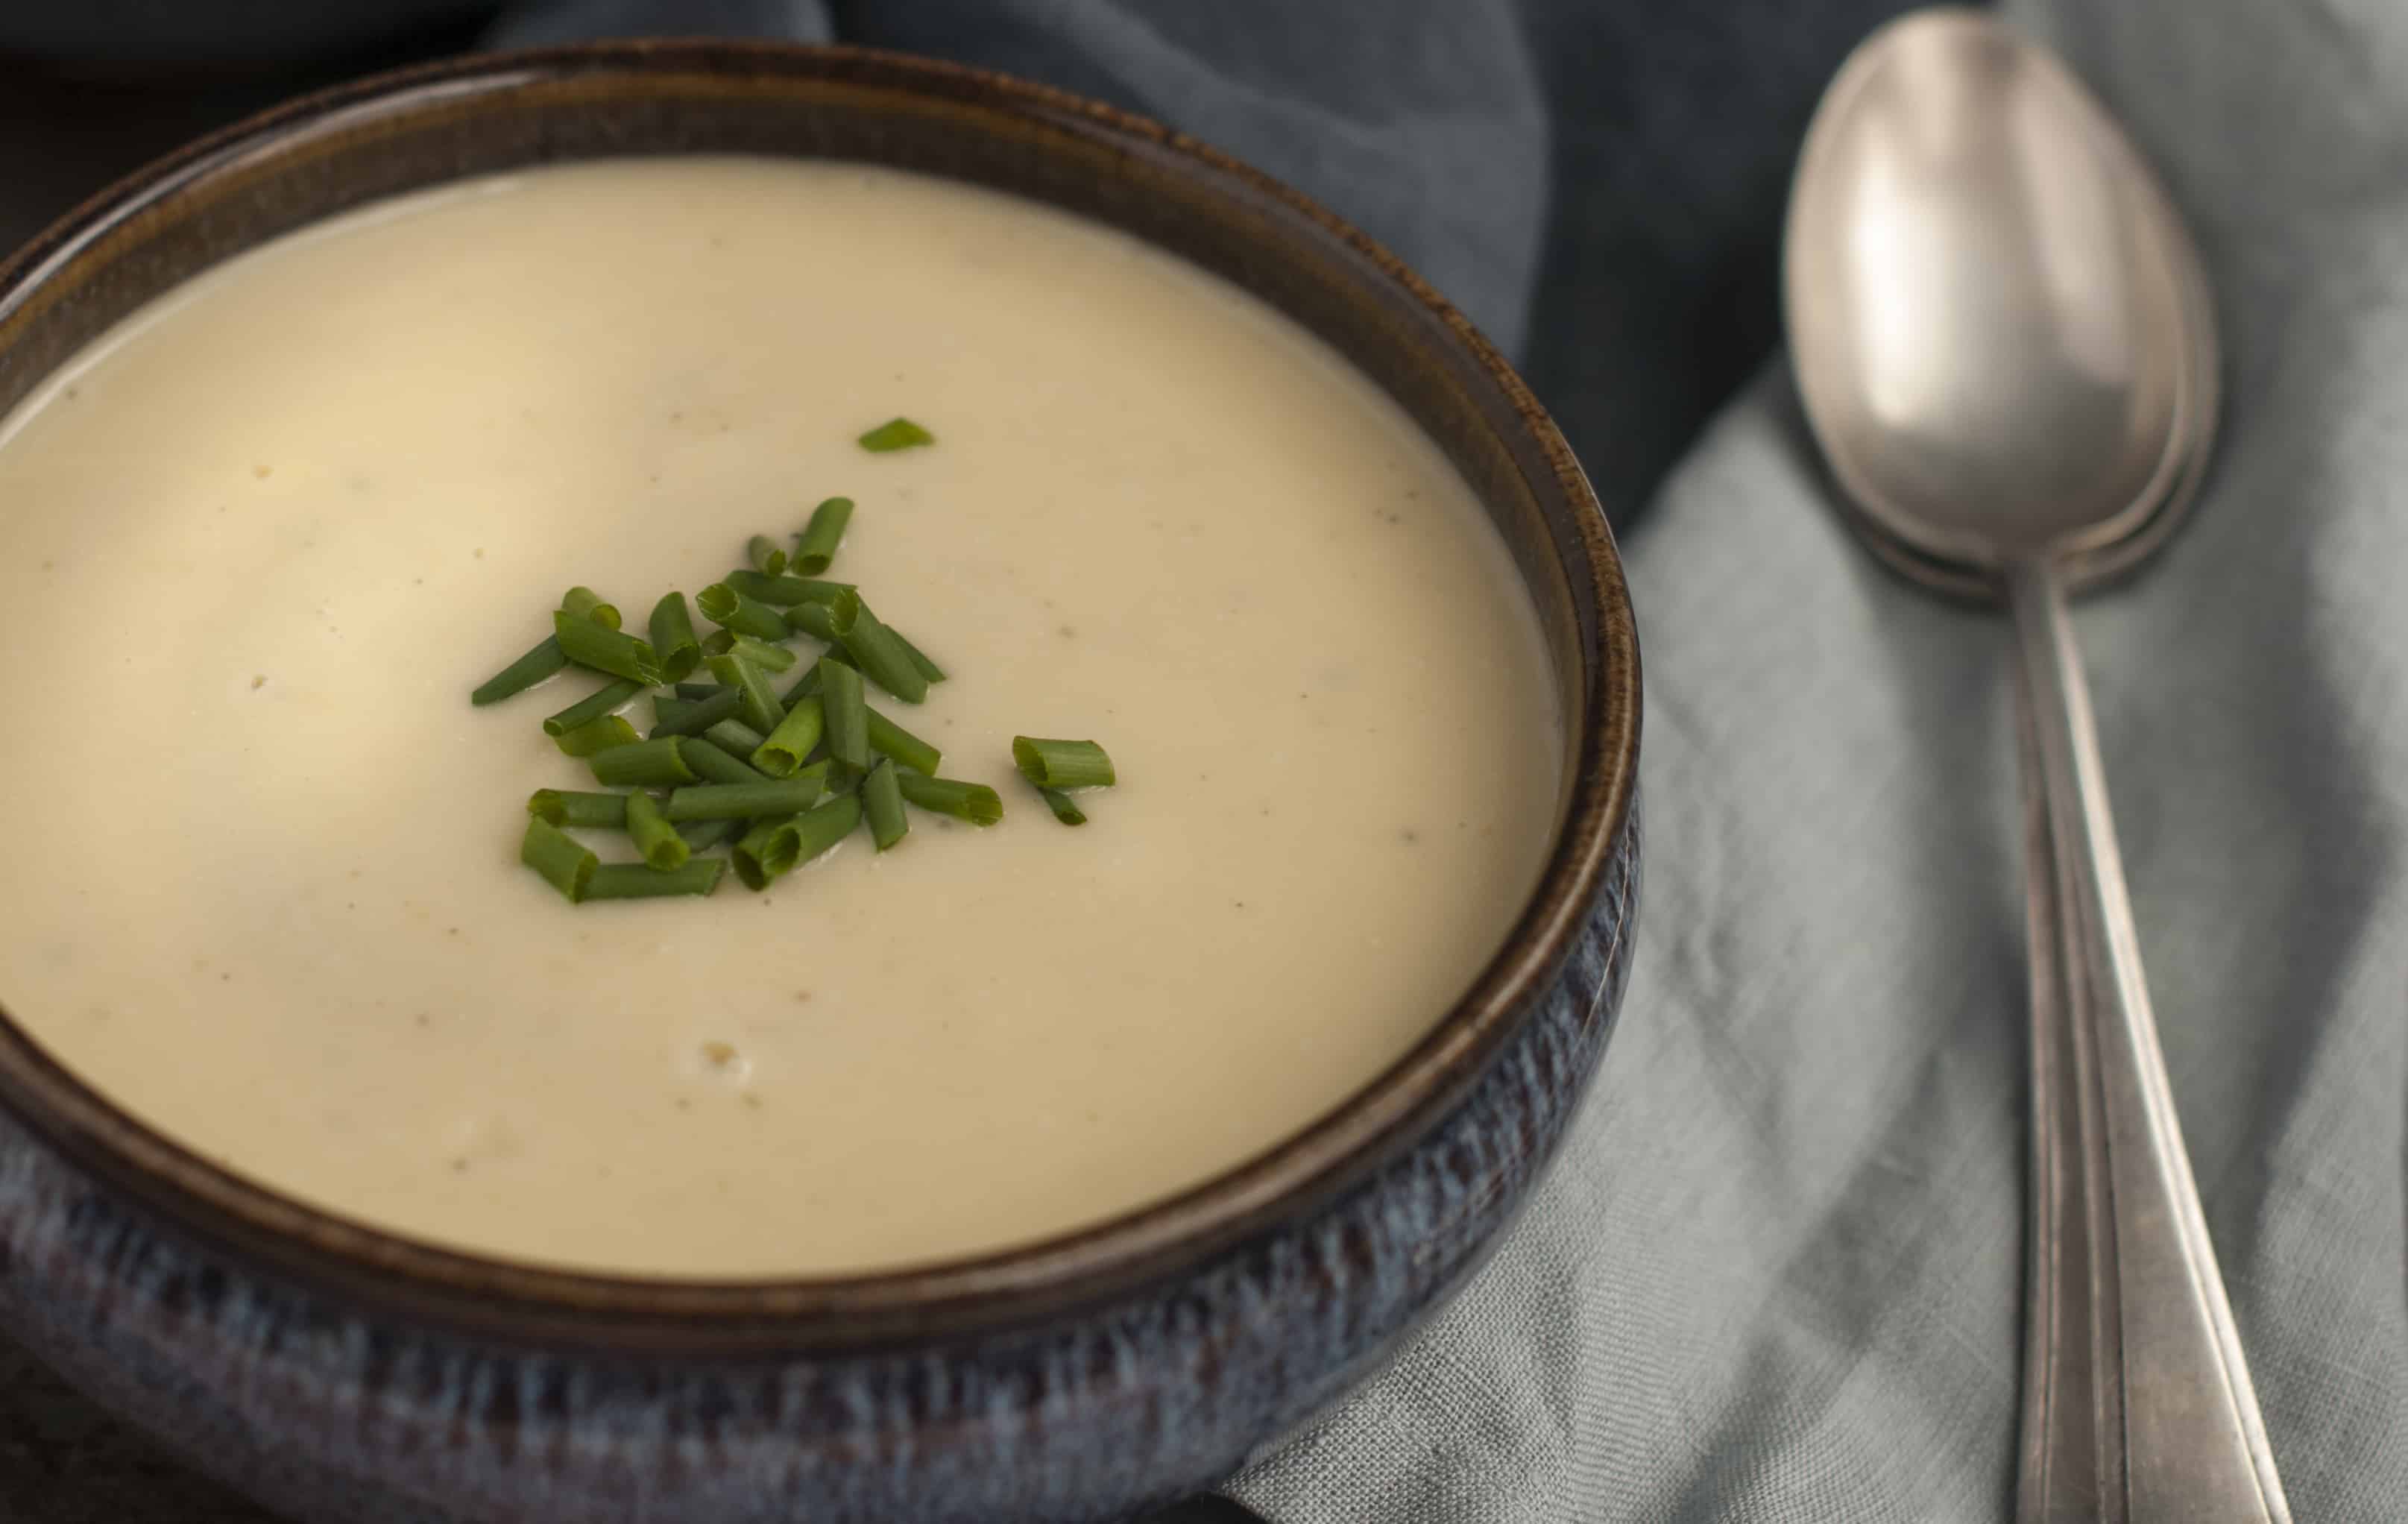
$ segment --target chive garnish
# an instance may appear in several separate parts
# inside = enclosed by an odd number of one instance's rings
[[[794,649],[738,633],[734,637],[728,653],[744,658],[766,672],[781,673],[791,669],[799,658]]]
[[[906,418],[897,417],[859,436],[857,441],[864,449],[872,453],[888,453],[935,443],[934,436],[923,426]]]
[[[731,719],[712,725],[703,732],[705,738],[735,755],[748,756],[762,744],[767,737],[741,720]]]
[[[848,611],[833,609],[841,643],[862,673],[901,701],[913,704],[924,702],[928,683],[867,603],[855,598]]]
[[[843,592],[854,590],[853,584],[799,577],[795,575],[768,576],[746,568],[729,572],[724,582],[738,594],[781,608],[805,602],[828,602]]]
[[[884,852],[900,841],[910,828],[902,795],[896,778],[897,768],[892,758],[881,757],[865,778],[859,794],[878,852]]]
[[[607,785],[658,786],[699,783],[699,776],[688,764],[681,753],[681,738],[664,737],[612,748],[588,757],[588,764],[597,782]]]
[[[864,602],[855,584],[822,577],[842,546],[855,505],[847,497],[821,501],[788,553],[767,536],[750,536],[742,565],[692,598],[715,629],[698,639],[686,594],[668,592],[652,608],[644,640],[622,630],[619,611],[585,586],[571,587],[553,614],[553,635],[471,693],[479,706],[522,692],[573,663],[613,679],[543,722],[562,752],[584,758],[597,782],[635,792],[538,789],[530,798],[521,856],[572,901],[710,893],[728,866],[755,889],[831,849],[864,822],[882,854],[910,834],[910,805],[982,827],[1001,821],[1005,805],[993,786],[935,776],[943,753],[867,704],[867,683],[903,702],[919,704],[946,672]],[[1111,759],[1092,740],[1013,737],[1014,762],[1063,825],[1087,820],[1070,791],[1116,783]],[[564,827],[623,829],[643,862],[604,865]],[[864,449],[887,452],[932,444],[935,437],[910,419],[896,418],[859,438]],[[649,688],[653,692],[652,732],[642,741],[620,710]],[[783,642],[799,632],[824,645],[809,663]],[[770,674],[795,673],[782,699],[770,685]],[[715,682],[691,680],[706,661]],[[726,858],[695,855],[724,843]]]
[[[940,762],[941,755],[939,749],[904,729],[871,707],[867,709],[867,739],[870,750],[892,758],[901,766],[925,775],[934,775]]]
[[[614,712],[643,691],[642,684],[622,678],[595,691],[583,699],[546,718],[541,724],[545,733],[555,738],[602,716]]]
[[[807,577],[815,577],[826,570],[839,546],[855,504],[847,496],[832,496],[818,504],[805,528],[797,536],[797,549],[791,560],[795,569]]]
[[[672,592],[664,596],[655,605],[649,621],[649,634],[666,682],[680,683],[698,667],[701,655],[683,593]]]
[[[824,769],[816,763],[785,779],[749,783],[681,786],[672,791],[663,811],[671,822],[709,819],[739,819],[782,816],[809,809],[824,792]]]
[[[583,899],[599,861],[595,853],[538,815],[530,815],[522,844],[522,861],[542,876],[573,903]]]
[[[757,822],[736,842],[729,858],[740,881],[757,892],[794,867],[798,841],[793,816]]]
[[[1059,789],[1040,786],[1038,791],[1060,824],[1076,827],[1085,824],[1087,819],[1071,796]]]
[[[724,582],[710,584],[695,596],[695,604],[704,617],[733,631],[773,641],[787,639],[789,632],[785,618],[775,607],[743,596]]]
[[[817,697],[807,697],[796,702],[777,726],[750,755],[751,765],[771,777],[786,777],[796,772],[821,740],[824,729],[823,701]]]
[[[897,630],[888,625],[887,633],[926,682],[932,683],[946,681],[946,673]]]
[[[622,715],[606,714],[573,729],[563,732],[554,738],[557,748],[567,756],[588,758],[609,750],[622,748],[636,741],[638,738],[632,726]]]
[[[606,602],[591,589],[580,585],[572,587],[565,594],[560,607],[561,611],[589,621],[611,631],[622,628],[622,618],[616,607]]]
[[[866,704],[860,674],[851,667],[824,657],[819,664],[824,725],[830,759],[851,778],[858,778],[869,766]]]
[[[765,676],[757,667],[733,653],[709,657],[710,667],[715,677],[741,690],[739,712],[746,723],[765,735],[781,722],[784,712]]]
[[[621,828],[625,825],[628,796],[623,794],[544,789],[535,790],[526,806],[529,813],[557,827]]]
[[[747,549],[747,558],[752,569],[767,577],[775,578],[784,571],[788,556],[769,537],[756,534],[750,539]]]
[[[1112,785],[1116,781],[1113,765],[1102,748],[1093,740],[1039,739],[1015,735],[1011,743],[1014,761],[1024,777],[1039,788],[1072,789]]]
[[[594,870],[581,896],[586,900],[629,899],[682,896],[707,896],[713,892],[724,870],[726,859],[714,857],[691,860],[666,871],[638,864],[602,865]]]
[[[654,726],[650,733],[651,737],[685,733],[677,727],[697,706],[697,702],[681,699],[669,695],[655,693],[653,699]]]
[[[683,702],[674,699],[655,697],[655,723],[650,734],[655,738],[666,735],[695,735],[707,732],[711,726],[740,712],[744,696],[740,688],[713,686],[709,696]]]
[[[680,823],[674,827],[681,838],[686,841],[693,852],[700,853],[741,834],[746,823],[737,820],[712,820]]]
[[[556,638],[548,637],[471,692],[472,705],[484,706],[516,695],[553,675],[568,664],[568,657]]]
[[[771,775],[758,769],[713,740],[701,738],[689,738],[681,744],[681,752],[687,763],[703,782],[712,784],[742,784],[767,781]]]
[[[862,804],[856,797],[843,796],[827,801],[807,812],[794,822],[797,837],[796,862],[799,864],[810,861],[836,845],[860,825],[862,818]]]
[[[915,806],[984,827],[995,824],[1004,816],[1001,797],[990,786],[960,781],[935,778],[898,769],[896,780],[904,798]]]
[[[853,623],[860,602],[857,591],[847,587],[824,602],[814,600],[796,604],[786,611],[785,619],[793,630],[833,644],[840,639],[840,629]]]
[[[665,677],[653,647],[649,642],[573,615],[564,609],[554,613],[554,633],[570,662],[649,686],[658,685]]]
[[[858,799],[846,795],[795,817],[761,821],[738,843],[731,857],[740,879],[755,890],[766,888],[770,882],[833,847],[860,824],[861,809]]]
[[[625,827],[629,837],[650,869],[663,872],[681,867],[691,855],[691,847],[666,819],[656,800],[650,794],[639,791],[627,796]]]

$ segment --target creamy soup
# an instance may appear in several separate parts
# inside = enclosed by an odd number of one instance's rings
[[[0,1002],[73,1071],[199,1153],[305,1201],[423,1239],[525,1260],[681,1277],[838,1272],[968,1255],[1083,1226],[1222,1172],[1322,1116],[1413,1044],[1494,952],[1534,883],[1556,813],[1561,726],[1533,609],[1468,486],[1392,402],[1316,339],[1232,286],[1129,237],[1011,197],[883,170],[733,159],[619,162],[503,177],[382,205],[280,240],[172,293],[98,342],[0,424],[0,591],[20,718],[0,739],[20,801],[0,869]],[[943,774],[996,785],[1009,813],[987,830],[914,812],[907,840],[879,855],[864,833],[756,894],[729,877],[711,898],[573,905],[517,861],[528,790],[597,786],[538,723],[602,681],[574,669],[509,702],[472,709],[467,692],[538,638],[569,583],[595,587],[638,629],[657,596],[720,579],[758,532],[784,542],[831,494],[859,502],[835,568],[952,674],[916,710],[872,698],[944,751]],[[1099,739],[1122,780],[1065,828],[1011,769],[1012,734]],[[934,447],[872,455],[854,438],[896,414],[925,424]]]

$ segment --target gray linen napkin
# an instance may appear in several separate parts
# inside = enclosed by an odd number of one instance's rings
[[[1644,762],[1652,854],[1633,985],[1605,1072],[1560,1165],[1498,1259],[1385,1377],[1238,1480],[1236,1492],[1280,1524],[1529,1520],[1996,1521],[2009,1517],[2017,1375],[2023,1001],[2004,625],[1943,606],[1874,570],[1831,513],[1780,364],[1716,424],[1627,540],[1648,668]],[[2197,521],[2150,575],[2079,611],[2140,930],[2183,1121],[2277,1454],[2301,1520],[2396,1520],[2408,1511],[2408,1296],[2403,1296],[2403,1089],[2408,1069],[2408,891],[2398,860],[2408,812],[2408,10],[2394,0],[2026,0],[2010,13],[2057,44],[2135,132],[2203,238],[2229,349],[2225,440]]]

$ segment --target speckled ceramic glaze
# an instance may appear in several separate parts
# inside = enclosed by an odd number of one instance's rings
[[[1061,205],[1163,245],[1248,287],[1327,339],[1386,387],[1449,452],[1501,527],[1541,615],[1570,726],[1558,837],[1541,884],[1502,951],[1421,1044],[1328,1118],[1240,1169],[1160,1205],[1074,1235],[980,1259],[852,1279],[734,1284],[652,1283],[510,1265],[438,1250],[300,1206],[224,1173],[111,1108],[0,1018],[0,1320],[91,1393],[268,1504],[323,1521],[890,1520],[919,1524],[1105,1520],[1210,1483],[1369,1371],[1479,1264],[1544,1168],[1600,1057],[1623,986],[1637,879],[1638,647],[1606,523],[1553,424],[1475,332],[1382,249],[1290,191],[1154,125],[1047,90],[947,66],[857,51],[706,44],[629,44],[465,61],[391,76],[295,103],[144,171],[78,211],[0,268],[0,410],[133,308],[205,267],[292,228],[384,194],[527,164],[628,153],[740,151],[858,159],[958,177]]]

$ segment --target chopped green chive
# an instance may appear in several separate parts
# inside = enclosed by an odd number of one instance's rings
[[[935,774],[941,759],[940,750],[896,725],[873,707],[867,710],[867,740],[872,751],[892,758],[904,768],[927,775]]]
[[[831,760],[851,778],[859,778],[869,767],[867,712],[861,675],[849,666],[824,658],[819,664],[824,731]]]
[[[755,534],[749,539],[747,551],[747,559],[752,570],[766,577],[777,578],[785,568],[788,558],[785,552],[767,536]]]
[[[785,694],[784,702],[789,707],[805,697],[817,695],[821,688],[821,678],[817,662],[806,669],[802,676]],[[820,659],[858,669],[857,665],[840,644],[831,644],[820,653]]]
[[[735,755],[748,755],[761,745],[766,738],[764,734],[740,720],[731,719],[715,724],[705,730],[703,737]]]
[[[674,827],[681,839],[686,841],[693,852],[700,853],[740,835],[745,826],[744,822],[738,820],[710,820],[681,823]]]
[[[881,757],[865,779],[859,793],[878,852],[884,852],[900,841],[910,828],[895,765],[892,758]]]
[[[799,658],[794,650],[784,645],[771,643],[748,635],[738,634],[734,637],[728,653],[744,658],[766,672],[781,673],[793,668]]]
[[[545,733],[555,738],[602,716],[612,713],[644,691],[643,685],[622,678],[595,691],[585,698],[546,718],[541,724]]]
[[[638,740],[632,726],[622,715],[607,714],[573,729],[563,732],[554,738],[557,748],[567,756],[588,758],[609,750],[623,748]]]
[[[841,628],[854,622],[860,599],[857,591],[849,588],[841,591],[826,601],[806,601],[789,609],[784,616],[793,630],[833,643],[839,640]]]
[[[1039,787],[1039,792],[1057,820],[1065,826],[1082,826],[1088,820],[1071,796],[1056,788]]]
[[[796,857],[797,864],[810,861],[838,843],[862,822],[861,801],[853,796],[844,796],[827,801],[804,813],[795,824],[798,837]]]
[[[522,862],[542,876],[573,903],[581,901],[599,862],[595,853],[540,816],[530,815],[522,844]]]
[[[682,896],[707,896],[712,893],[724,873],[726,860],[715,857],[690,860],[676,868],[665,870],[633,863],[598,866],[590,877],[583,893],[585,900],[632,899]]]
[[[795,827],[795,816],[757,822],[738,841],[729,856],[739,880],[752,889],[759,892],[794,867],[799,840]]]
[[[684,594],[673,591],[657,601],[649,620],[649,632],[666,681],[680,683],[698,667],[701,655]]]
[[[663,872],[683,866],[691,855],[691,848],[664,816],[657,802],[649,793],[638,792],[626,797],[626,832],[650,869]]]
[[[626,823],[628,796],[622,794],[546,789],[535,790],[527,803],[528,813],[556,827],[604,828],[623,828]]]
[[[946,673],[897,630],[889,625],[886,630],[889,636],[927,683],[933,683],[946,681]]]
[[[789,632],[785,618],[778,609],[755,599],[746,597],[724,582],[710,584],[695,596],[695,604],[704,617],[733,631],[773,641],[787,639]]]
[[[770,882],[833,847],[859,825],[862,813],[859,799],[847,795],[791,818],[761,821],[738,842],[731,856],[739,877],[753,890],[765,889]]]
[[[576,586],[569,589],[562,600],[560,611],[616,631],[623,626],[619,611],[587,587]]]
[[[713,682],[680,681],[675,683],[674,690],[677,697],[690,701],[709,698],[727,690],[726,685]]]
[[[1004,816],[1001,797],[991,787],[961,781],[935,778],[899,769],[895,774],[899,790],[907,801],[923,809],[957,818],[981,827],[994,825]]]
[[[615,747],[587,757],[588,764],[598,783],[608,785],[658,786],[699,783],[699,776],[681,756],[680,738],[665,737]]]
[[[651,735],[656,736],[685,733],[677,727],[697,706],[698,702],[681,699],[669,695],[655,693],[653,703],[654,723]]]
[[[797,549],[791,560],[795,570],[808,577],[815,577],[826,570],[839,546],[855,504],[849,497],[832,496],[817,506],[804,530],[797,535]]]
[[[850,607],[851,619],[840,617],[845,611],[836,610],[839,640],[863,674],[900,700],[913,704],[924,702],[929,683],[867,605],[856,598]]]
[[[823,701],[818,697],[807,697],[796,702],[777,726],[751,755],[751,765],[772,777],[786,777],[796,772],[822,738],[824,727]]]
[[[872,453],[888,453],[935,443],[934,436],[923,426],[906,418],[897,417],[859,436],[857,441],[864,449]]]
[[[471,704],[481,707],[516,695],[552,676],[568,664],[568,657],[556,638],[548,637],[471,692]]]
[[[764,734],[775,728],[783,716],[784,711],[760,669],[738,655],[728,654],[709,657],[710,667],[715,677],[741,690],[742,696],[739,711],[746,724]]]
[[[671,822],[709,819],[738,819],[782,816],[809,809],[824,792],[824,769],[816,763],[786,779],[742,784],[705,784],[679,787],[671,793],[664,811]]]
[[[1114,767],[1103,749],[1093,740],[1040,739],[1016,735],[1011,741],[1014,762],[1025,779],[1040,788],[1071,789],[1112,785],[1116,782]]]
[[[743,784],[768,781],[770,775],[758,769],[710,739],[690,738],[681,744],[681,755],[703,782],[710,784]]]
[[[655,738],[666,735],[694,735],[705,733],[713,726],[738,713],[745,696],[740,688],[733,686],[713,686],[708,696],[684,702],[683,708],[670,709],[679,700],[655,698],[655,723],[651,733]]]
[[[650,643],[562,611],[554,613],[554,634],[570,662],[652,687],[665,681],[661,663]]]
[[[729,572],[724,582],[738,594],[781,608],[805,602],[832,602],[840,593],[854,590],[853,584],[805,578],[790,574],[774,577],[745,569]]]

